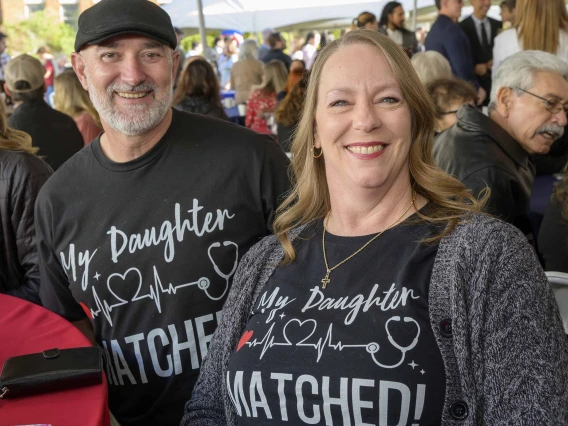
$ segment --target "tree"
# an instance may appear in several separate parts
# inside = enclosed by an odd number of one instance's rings
[[[9,37],[9,49],[12,54],[17,53],[35,53],[39,47],[46,46],[53,53],[62,53],[69,54],[74,51],[75,30],[69,25],[64,23],[60,23],[60,18],[56,12],[43,10],[32,14],[28,19],[12,25],[8,24],[5,26],[7,34]]]

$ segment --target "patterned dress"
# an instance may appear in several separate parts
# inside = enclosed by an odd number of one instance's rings
[[[266,120],[266,114],[274,111],[277,105],[276,93],[267,94],[263,91],[259,89],[255,89],[252,93],[249,99],[245,120],[245,125],[259,133],[272,135],[272,132]]]

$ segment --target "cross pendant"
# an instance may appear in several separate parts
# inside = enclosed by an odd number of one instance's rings
[[[329,274],[330,276],[330,272],[328,269],[327,272],[324,278],[321,280],[322,284],[322,288],[325,289],[327,285],[328,284],[330,283]]]

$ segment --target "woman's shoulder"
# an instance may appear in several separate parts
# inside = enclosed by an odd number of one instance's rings
[[[0,149],[0,170],[2,170],[1,178],[5,178],[10,175],[22,177],[27,176],[35,177],[38,176],[50,176],[53,172],[48,164],[44,160],[33,154],[21,151],[13,151]]]
[[[470,213],[462,218],[451,233],[450,233],[441,240],[440,247],[444,246],[450,250],[447,252],[457,256],[467,253],[479,256],[489,256],[493,258],[496,256],[505,256],[512,252],[531,247],[525,235],[514,226],[488,214],[482,213]]]

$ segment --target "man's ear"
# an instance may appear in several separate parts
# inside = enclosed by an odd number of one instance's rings
[[[8,86],[5,82],[3,85],[5,93],[10,97],[12,97],[12,94],[8,87]]]
[[[513,89],[506,87],[499,87],[496,98],[497,108],[500,114],[504,117],[508,117],[512,105],[513,99]]]
[[[85,59],[80,53],[74,52],[71,55],[71,60],[72,66],[81,84],[85,90],[88,90],[87,78],[85,72]]]
[[[176,79],[180,60],[180,51],[176,49],[174,49],[172,55],[173,63],[172,70],[172,81],[176,82],[175,81],[175,77]]]

